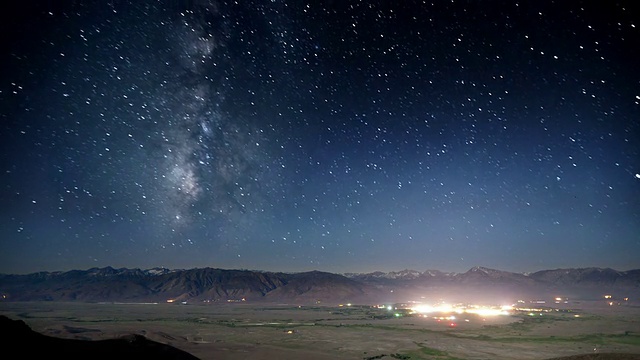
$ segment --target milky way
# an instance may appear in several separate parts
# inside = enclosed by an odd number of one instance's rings
[[[640,60],[640,21],[631,1],[609,4],[534,2],[501,2],[489,7],[469,2],[297,2],[281,1],[88,2],[26,4],[13,12],[3,11],[4,54],[0,88],[2,124],[0,128],[3,172],[0,176],[0,272],[24,272],[105,266],[190,268],[204,266],[286,271],[318,269],[337,272],[405,269],[460,271],[478,265],[519,272],[560,267],[599,266],[626,269],[640,266],[636,254],[640,253],[640,74],[635,70]]]

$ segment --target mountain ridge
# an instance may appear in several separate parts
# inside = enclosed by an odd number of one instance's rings
[[[374,303],[395,301],[400,302],[412,299],[442,296],[464,300],[473,298],[531,296],[544,293],[565,294],[584,297],[600,297],[604,291],[640,295],[640,269],[620,271],[609,268],[563,268],[543,270],[530,273],[516,273],[479,266],[472,267],[466,272],[458,273],[430,270],[420,271],[408,269],[390,272],[350,273],[341,274],[315,270],[291,273],[255,270],[212,268],[173,269],[159,268],[142,269],[136,268],[115,268],[109,266],[78,270],[42,272],[20,275],[0,274],[0,301],[69,301],[102,302],[270,302],[321,303],[364,302]]]

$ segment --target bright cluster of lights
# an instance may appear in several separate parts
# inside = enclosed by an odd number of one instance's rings
[[[432,305],[427,305],[423,304],[417,305],[411,308],[413,312],[422,314],[439,313],[454,313],[461,314],[465,313],[470,314],[474,314],[482,316],[486,316],[509,315],[513,308],[511,305],[506,305],[498,307],[487,307],[471,305],[472,306],[465,306],[453,305],[442,303],[444,304]]]

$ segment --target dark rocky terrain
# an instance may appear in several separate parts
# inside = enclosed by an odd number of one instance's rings
[[[49,358],[70,360],[77,359],[147,359],[170,360],[197,360],[198,358],[188,353],[168,345],[152,341],[141,335],[128,335],[113,339],[92,341],[88,340],[66,339],[48,336],[34,331],[21,320],[13,320],[5,316],[0,316],[0,339],[3,345],[2,349],[5,357],[10,357],[31,359],[38,358]]]

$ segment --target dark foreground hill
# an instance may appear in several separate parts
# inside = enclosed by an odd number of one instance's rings
[[[13,320],[5,316],[0,316],[0,338],[2,342],[2,352],[16,358],[32,359],[45,358],[70,360],[81,359],[146,359],[169,360],[199,360],[195,356],[171,346],[149,340],[141,335],[129,335],[114,339],[100,340],[95,341],[57,338],[38,333],[32,330],[22,320]]]
[[[611,294],[614,300],[628,298],[637,299],[640,295],[640,270],[621,271],[605,268],[589,268],[544,270],[529,274],[515,273],[481,267],[475,267],[464,273],[448,273],[432,270],[421,272],[410,270],[389,273],[377,272],[365,274],[337,274],[317,271],[290,273],[204,268],[181,270],[157,269],[116,269],[108,267],[60,272],[42,272],[24,275],[0,275],[0,301],[72,301],[95,302],[258,302],[304,304],[370,303],[401,302],[424,299],[444,299],[461,302],[558,297],[588,299],[602,299],[603,294]]]

